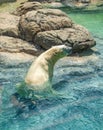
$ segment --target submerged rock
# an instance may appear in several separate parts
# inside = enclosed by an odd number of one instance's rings
[[[0,35],[12,36],[13,37],[18,37],[18,25],[20,17],[13,15],[7,12],[8,13],[0,13]]]

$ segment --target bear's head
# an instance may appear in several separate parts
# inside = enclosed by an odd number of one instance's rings
[[[55,55],[67,56],[71,54],[72,54],[72,48],[66,45],[60,45],[56,46],[51,47],[54,49]]]
[[[66,45],[56,45],[58,46],[54,46],[52,47],[43,54],[42,56],[45,57],[46,60],[54,65],[57,61],[58,60],[61,58],[65,57],[66,56],[70,56],[68,55],[72,54],[72,48]]]

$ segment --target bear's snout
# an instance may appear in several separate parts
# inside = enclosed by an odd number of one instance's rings
[[[67,54],[67,56],[71,55],[72,53],[72,47],[66,46],[66,44],[64,50]]]

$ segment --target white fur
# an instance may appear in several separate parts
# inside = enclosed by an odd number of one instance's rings
[[[64,45],[57,45],[59,46],[55,46],[46,51],[39,56],[36,60],[36,61],[33,62],[26,76],[25,81],[26,84],[30,85],[32,90],[40,91],[41,90],[46,90],[47,88],[51,89],[52,85],[53,70],[54,66],[57,61],[58,60],[63,57],[69,54],[71,50],[72,49]]]

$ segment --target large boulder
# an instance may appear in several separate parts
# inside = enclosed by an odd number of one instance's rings
[[[44,49],[48,49],[52,46],[55,45],[66,44],[69,46],[73,47],[73,51],[76,52],[78,52],[82,50],[85,50],[92,47],[96,44],[94,40],[88,31],[88,30],[83,27],[79,25],[74,24],[70,18],[63,12],[59,10],[55,9],[39,9],[41,10],[34,11],[30,11],[21,17],[19,25],[20,34],[21,38],[34,43],[36,45],[38,45]]]
[[[12,36],[13,37],[18,37],[18,25],[20,17],[13,15],[9,13],[0,13],[0,35]]]
[[[20,20],[19,27],[20,30],[20,34],[22,38],[28,41],[33,41],[35,37],[35,35],[39,32],[54,30],[58,30],[62,28],[67,28],[72,26],[72,20],[67,17],[66,14],[59,10],[55,9],[42,9],[35,11],[31,11],[22,16]]]
[[[54,30],[41,32],[37,34],[34,41],[35,41],[35,43],[41,46],[46,49],[48,49],[52,46],[55,45],[66,44],[71,47],[73,47],[73,51],[75,52],[80,50],[84,50],[89,48],[95,45],[95,43],[93,39],[90,35],[86,29],[79,25],[75,25],[71,28],[67,28],[59,30]]]
[[[23,4],[22,2],[18,8],[17,8],[15,12],[12,13],[19,16],[20,16],[28,12],[28,11],[40,9],[42,8],[42,5],[38,2],[23,2]]]
[[[0,36],[0,52],[4,52],[17,53],[23,52],[28,54],[37,55],[41,53],[39,52],[43,51],[38,48],[38,47],[31,44],[23,40],[16,38],[5,36]]]

